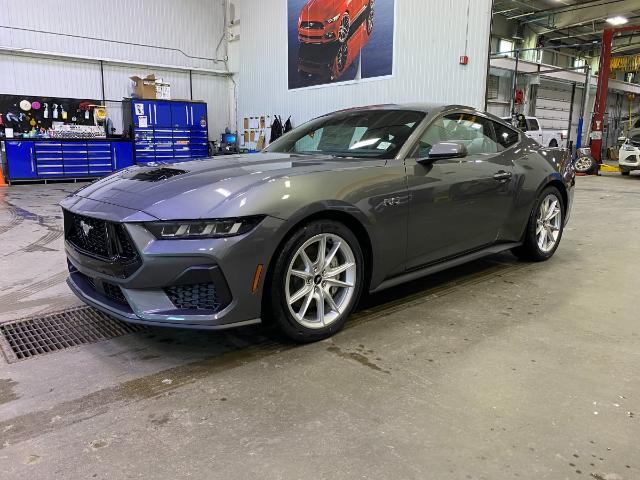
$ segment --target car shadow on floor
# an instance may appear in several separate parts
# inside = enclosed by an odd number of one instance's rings
[[[374,294],[364,294],[345,328],[352,328],[364,322],[390,315],[415,303],[422,303],[430,299],[452,293],[469,284],[480,283],[527,265],[508,253],[503,253],[475,261],[438,273]],[[175,355],[176,359],[192,356],[199,357],[205,354],[207,358],[231,351],[252,347],[263,348],[269,351],[276,349],[287,349],[297,347],[294,343],[284,337],[273,325],[262,324],[221,332],[215,332],[153,327],[144,332],[135,334],[148,348],[136,358],[142,361]]]

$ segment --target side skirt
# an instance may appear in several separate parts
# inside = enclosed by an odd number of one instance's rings
[[[522,242],[515,242],[511,243],[504,243],[496,244],[486,248],[448,260],[435,264],[430,265],[383,281],[380,285],[370,291],[370,293],[375,293],[408,282],[454,267],[491,255],[503,252],[522,245]]]

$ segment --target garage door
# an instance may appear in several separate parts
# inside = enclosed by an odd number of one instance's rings
[[[568,126],[571,107],[571,102],[572,84],[561,82],[557,82],[541,79],[541,83],[538,88],[538,92],[536,106],[536,115],[543,129],[552,130],[567,130]]]

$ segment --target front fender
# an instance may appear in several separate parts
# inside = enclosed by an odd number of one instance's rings
[[[279,244],[293,228],[308,218],[317,216],[323,212],[339,212],[357,221],[368,234],[372,248],[372,282],[382,281],[386,276],[402,272],[405,260],[408,207],[405,169],[401,162],[391,165],[381,164],[359,168],[309,173],[297,176],[293,175],[270,179],[232,197],[211,211],[210,218],[223,218],[256,215],[267,215],[284,220],[281,230],[274,236],[273,241]],[[397,200],[390,203],[389,199]]]

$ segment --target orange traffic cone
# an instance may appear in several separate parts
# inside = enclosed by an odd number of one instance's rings
[[[2,170],[2,166],[0,164],[0,187],[7,186],[8,186],[5,180],[4,175]]]

